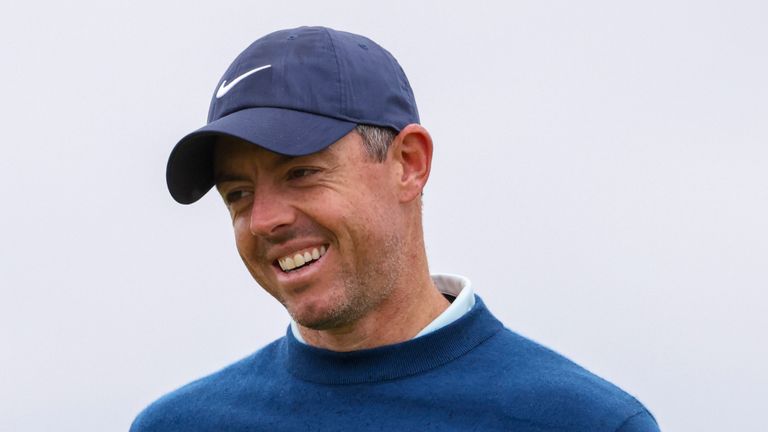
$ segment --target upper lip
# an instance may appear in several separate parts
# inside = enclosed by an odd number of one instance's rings
[[[319,247],[322,245],[328,245],[328,242],[321,239],[304,239],[302,240],[297,240],[275,246],[270,249],[267,255],[268,261],[272,263],[276,262],[277,259],[294,254],[299,251],[312,247]]]

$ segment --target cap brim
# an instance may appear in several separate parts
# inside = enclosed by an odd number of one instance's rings
[[[179,203],[190,204],[198,200],[214,186],[213,164],[214,146],[217,137],[224,135],[241,139],[276,153],[291,156],[302,156],[320,151],[342,138],[355,127],[356,123],[288,109],[264,107],[240,110],[214,121],[182,138],[176,145],[170,154],[167,166],[166,177],[168,188],[173,198]]]

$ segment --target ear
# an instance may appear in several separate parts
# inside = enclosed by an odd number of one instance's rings
[[[408,202],[420,197],[430,174],[433,149],[433,145],[431,137],[425,128],[417,124],[409,124],[396,136],[392,144],[392,157],[398,169],[399,198],[401,202]]]

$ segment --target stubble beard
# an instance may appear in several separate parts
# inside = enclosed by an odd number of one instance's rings
[[[403,254],[404,248],[403,240],[396,235],[392,234],[383,241],[381,246],[368,251],[368,256],[364,257],[362,265],[358,262],[356,268],[345,268],[341,270],[340,281],[342,288],[330,302],[331,306],[321,314],[312,314],[300,315],[288,310],[294,321],[303,326],[315,330],[326,330],[343,327],[352,324],[362,318],[382,304],[394,291],[404,264]],[[388,251],[384,255],[376,251]]]

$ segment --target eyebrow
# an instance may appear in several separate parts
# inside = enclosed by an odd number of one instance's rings
[[[249,179],[245,176],[236,174],[220,173],[214,173],[214,184],[217,185],[224,182],[245,181]],[[274,164],[274,167],[278,168],[298,159],[315,155],[318,153],[300,156],[291,156],[278,154],[278,157]],[[329,157],[330,160],[335,161],[336,159],[335,155],[328,154],[324,157]]]
[[[214,174],[214,185],[218,185],[221,183],[239,181],[243,181],[248,180],[244,176],[228,174]]]

